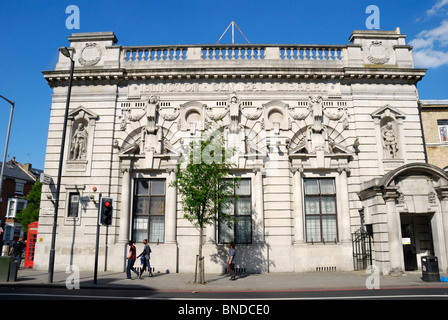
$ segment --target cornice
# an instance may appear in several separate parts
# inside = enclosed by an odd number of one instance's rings
[[[424,76],[427,69],[412,69],[384,67],[385,68],[357,68],[351,67],[329,68],[263,68],[259,67],[253,68],[196,68],[150,68],[146,69],[104,68],[91,69],[79,68],[75,68],[73,82],[110,82],[125,81],[187,80],[240,79],[250,80],[265,79],[300,80],[344,80],[355,81],[360,79],[367,80],[389,80],[419,82]],[[43,71],[42,73],[50,86],[63,86],[67,84],[69,79],[69,70],[60,70],[56,71]]]

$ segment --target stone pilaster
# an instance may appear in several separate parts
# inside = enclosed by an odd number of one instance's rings
[[[404,272],[404,259],[402,245],[400,216],[396,209],[396,200],[398,197],[397,188],[389,187],[384,190],[383,196],[386,206],[387,224],[388,240],[389,246],[390,268],[391,273],[399,274]]]
[[[121,199],[120,214],[119,238],[119,242],[125,242],[129,241],[130,237],[129,232],[130,228],[131,212],[130,213],[131,208],[130,203],[131,205],[131,165],[126,165],[121,170],[123,176],[122,177]]]

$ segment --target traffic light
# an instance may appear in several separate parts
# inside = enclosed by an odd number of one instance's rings
[[[107,226],[112,224],[113,204],[113,199],[109,197],[102,197],[100,203],[100,211],[99,224],[101,225],[105,225]]]

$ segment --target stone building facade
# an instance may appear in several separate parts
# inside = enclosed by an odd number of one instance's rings
[[[70,263],[87,270],[93,269],[99,193],[114,198],[114,213],[112,226],[100,228],[99,269],[123,271],[128,240],[148,239],[152,250],[151,266],[158,272],[194,272],[199,232],[183,216],[180,197],[170,183],[174,180],[176,167],[190,141],[215,125],[230,147],[236,147],[234,174],[241,177],[241,185],[233,190],[238,196],[230,210],[239,219],[231,229],[219,224],[206,227],[204,243],[206,272],[221,272],[224,267],[228,241],[236,240],[238,253],[238,268],[250,272],[301,272],[327,270],[344,271],[375,265],[385,274],[418,268],[420,255],[437,254],[441,269],[447,269],[448,229],[447,175],[437,167],[426,164],[418,106],[417,84],[424,76],[426,70],[414,68],[410,46],[405,44],[405,36],[398,31],[354,31],[346,45],[229,45],[121,46],[112,32],[73,34],[69,39],[74,55],[75,67],[67,131],[56,242],[56,269],[65,269]],[[69,59],[61,55],[55,70],[43,73],[53,92],[45,168],[45,172],[56,180],[70,64]],[[54,209],[52,204],[55,188],[52,183],[43,187],[35,268],[47,269]]]

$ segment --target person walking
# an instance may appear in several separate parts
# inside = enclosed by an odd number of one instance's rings
[[[25,242],[24,242],[22,237],[20,237],[13,245],[10,250],[9,254],[13,256],[13,261],[17,261],[18,265],[18,269],[20,268],[22,256],[24,250],[26,246]]]
[[[227,261],[227,269],[230,274],[231,277],[230,280],[236,280],[235,275],[235,267],[236,259],[235,244],[236,243],[232,242],[228,244],[230,249]]]
[[[133,241],[129,241],[129,243],[128,243],[130,247],[129,254],[127,257],[128,262],[127,263],[127,267],[126,271],[127,279],[132,280],[131,274],[131,270],[139,276],[138,272],[135,270],[134,265],[136,258],[136,249],[133,243]]]
[[[143,266],[140,272],[139,277],[141,280],[143,272],[146,270],[147,267],[149,273],[149,277],[152,277],[152,272],[150,264],[150,256],[151,250],[149,244],[147,243],[147,239],[145,239],[143,240],[144,248],[141,254],[136,258],[141,257],[141,261]]]

